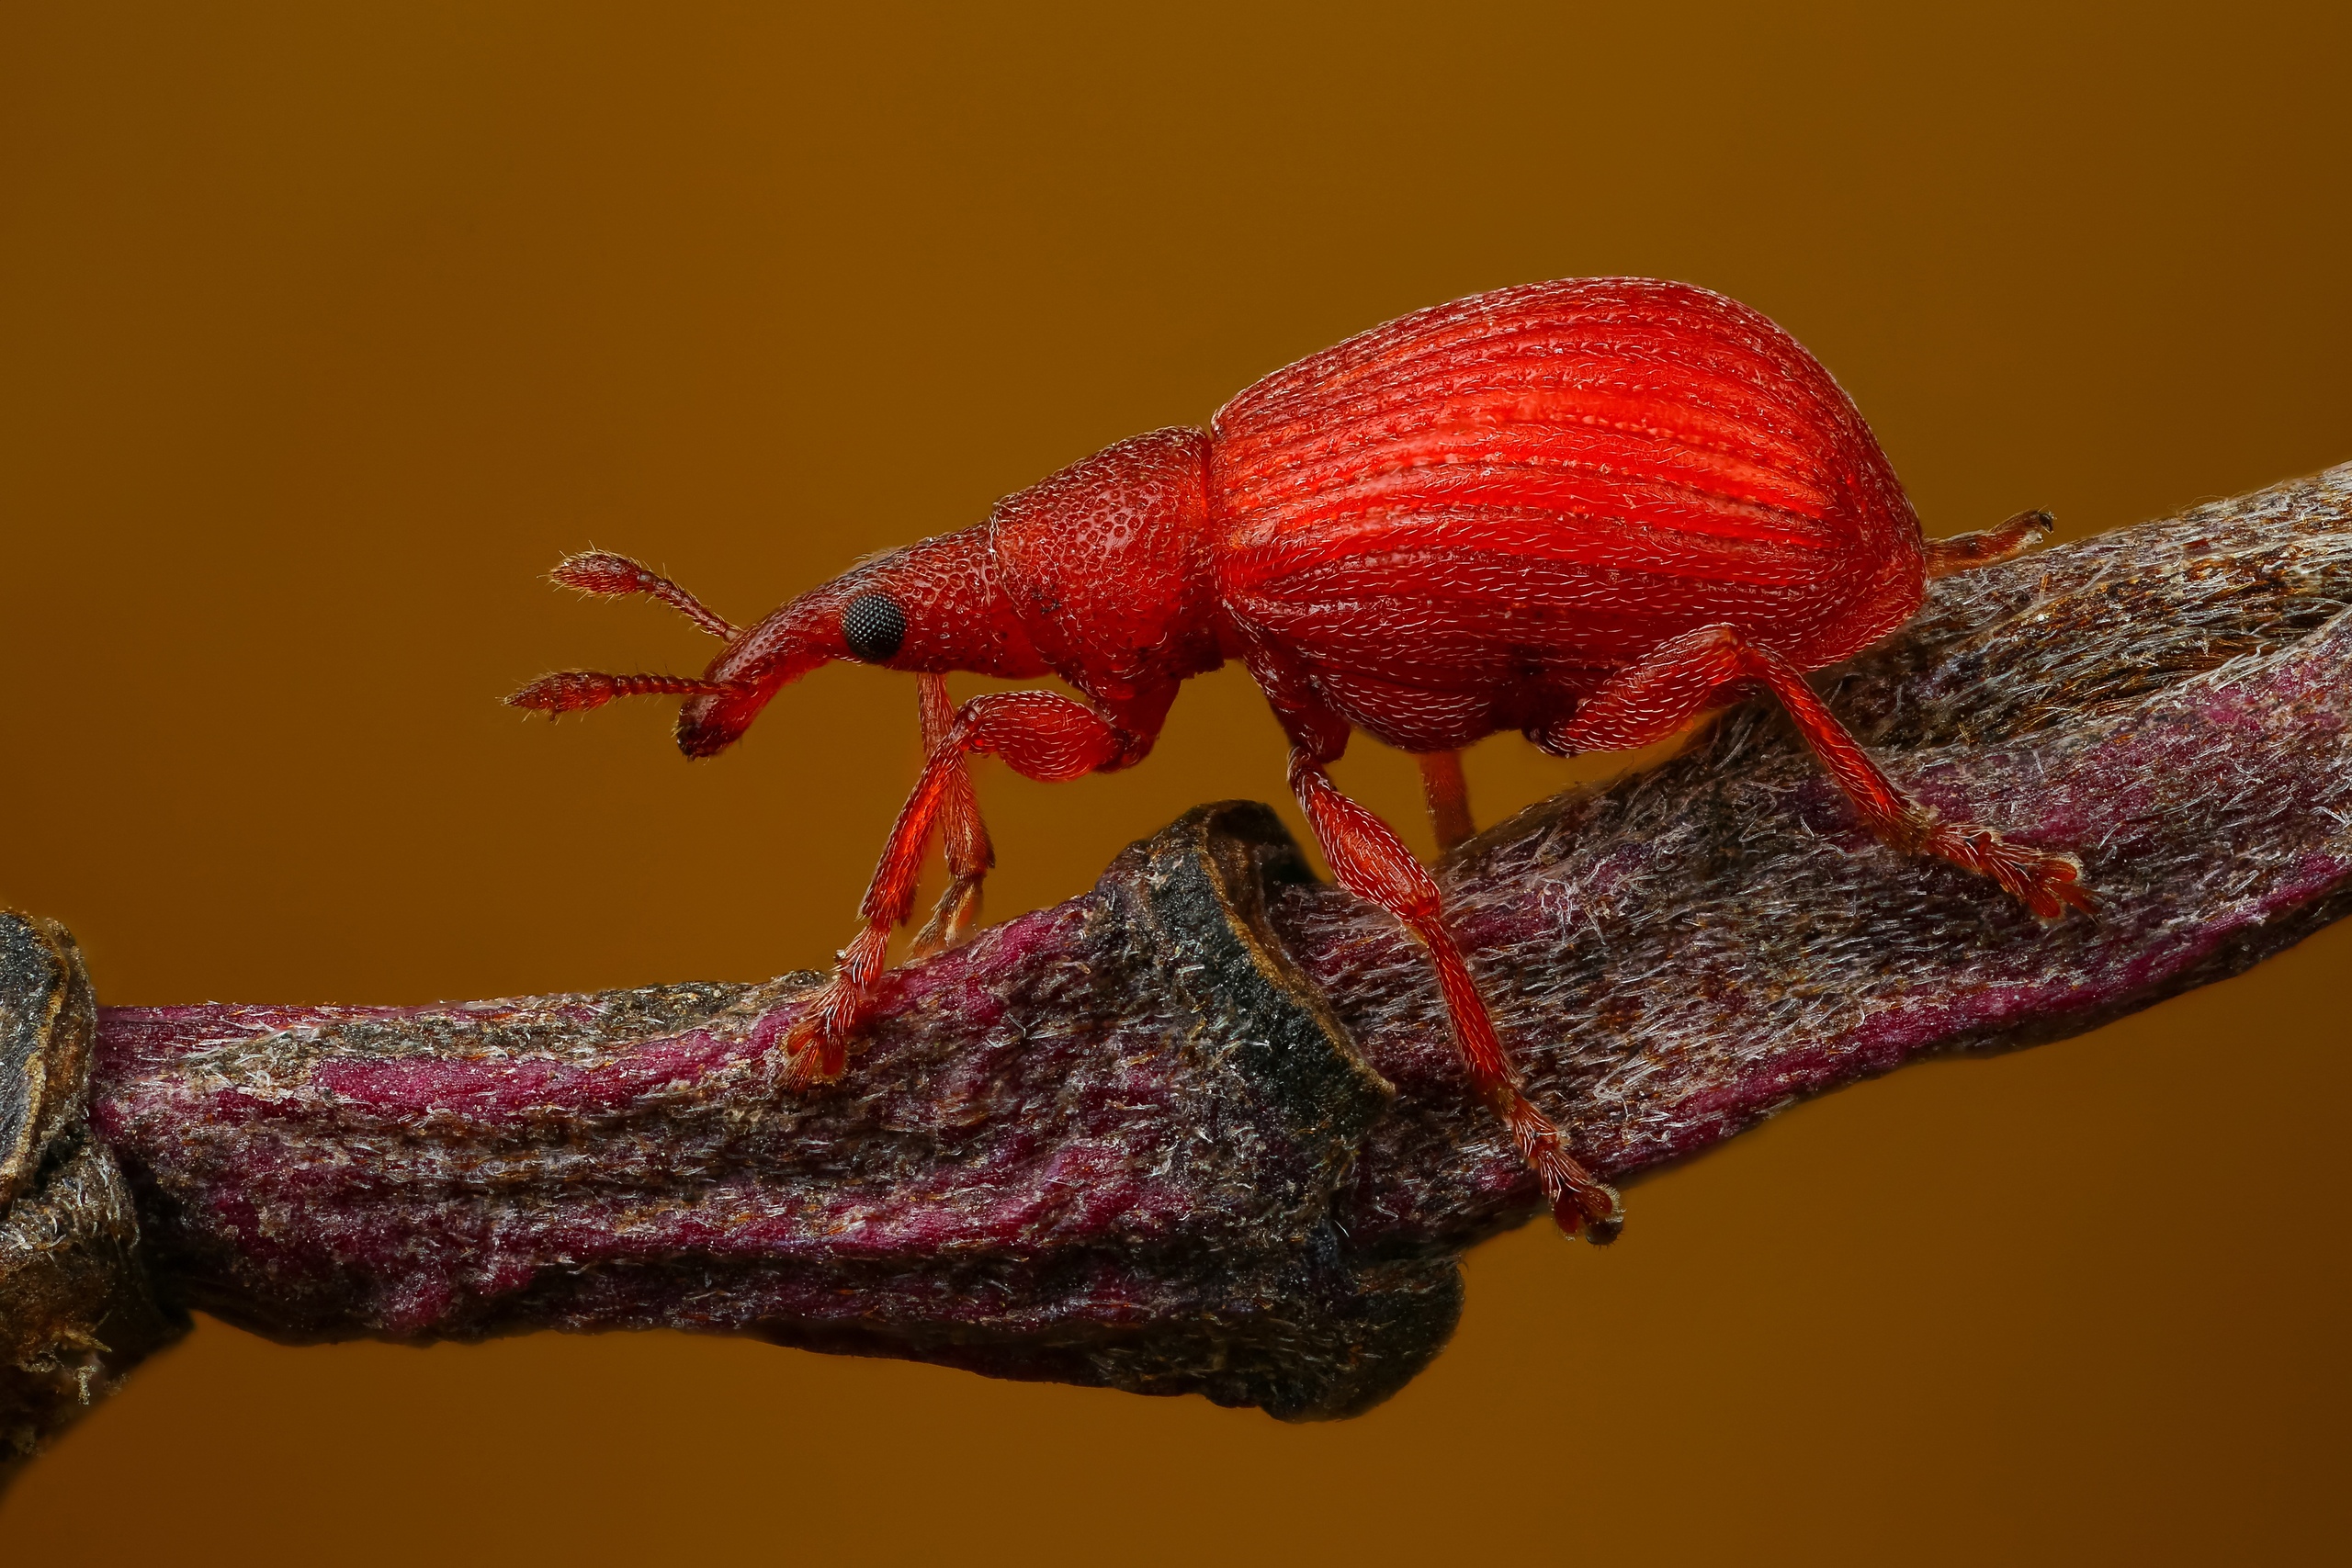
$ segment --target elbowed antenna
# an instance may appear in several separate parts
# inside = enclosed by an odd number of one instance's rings
[[[553,582],[600,597],[615,598],[644,593],[672,606],[707,633],[729,644],[702,677],[571,670],[544,675],[506,698],[507,705],[553,716],[597,708],[617,698],[637,695],[676,695],[689,699],[681,713],[677,731],[680,749],[692,758],[712,755],[739,737],[779,686],[842,652],[823,647],[812,602],[823,593],[806,595],[750,629],[738,627],[678,584],[633,558],[605,551],[589,551],[567,557],[548,574]]]
[[[504,699],[507,705],[552,716],[597,708],[619,697],[636,695],[731,696],[752,689],[741,683],[655,674],[622,674],[580,670],[555,671],[536,680]]]
[[[746,689],[741,682],[652,674],[620,674],[578,670],[553,672],[538,679],[504,699],[509,705],[555,715],[595,708],[622,696],[650,694],[697,696],[731,696]],[[739,629],[676,583],[632,558],[605,551],[589,551],[567,557],[547,575],[555,582],[599,597],[617,598],[640,593],[650,595],[679,611],[707,633],[730,643],[741,635]]]
[[[558,583],[601,596],[652,595],[728,644],[699,678],[569,671],[545,676],[507,699],[513,705],[555,714],[594,708],[623,695],[684,695],[676,730],[677,745],[689,758],[712,756],[740,737],[780,688],[828,661],[844,660],[933,672],[953,669],[1020,678],[1047,671],[1013,608],[996,588],[988,523],[878,556],[797,596],[753,626],[738,629],[673,582],[628,558],[597,550],[569,558],[549,575]]]
[[[680,585],[633,559],[612,552],[593,550],[567,557],[547,574],[553,582],[600,597],[618,598],[639,593],[650,595],[683,614],[703,630],[726,642],[740,637],[740,629],[707,607]]]

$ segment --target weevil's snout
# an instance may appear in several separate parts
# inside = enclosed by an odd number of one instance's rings
[[[506,699],[515,706],[557,715],[598,707],[623,695],[662,694],[684,697],[674,732],[679,749],[689,758],[713,757],[739,740],[781,688],[826,662],[848,660],[910,670],[969,669],[990,674],[1030,676],[1045,670],[1015,615],[992,587],[985,525],[878,557],[794,600],[748,629],[740,630],[649,567],[604,551],[568,558],[552,575],[563,585],[603,596],[646,593],[669,603],[728,645],[701,677],[564,671],[543,677]]]
[[[831,657],[810,644],[786,618],[787,611],[739,637],[708,669],[706,689],[689,697],[681,707],[673,734],[680,750],[690,759],[708,758],[724,750],[742,736],[779,690]]]
[[[674,733],[680,750],[690,759],[715,756],[741,738],[781,688],[821,665],[849,654],[842,640],[840,592],[830,584],[790,603],[735,638],[707,671],[704,690],[690,696],[681,708]]]
[[[681,707],[674,732],[680,750],[690,759],[714,757],[741,737],[769,701],[774,689],[754,688],[747,692],[691,697]]]

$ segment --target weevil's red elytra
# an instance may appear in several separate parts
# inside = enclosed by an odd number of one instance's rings
[[[969,932],[992,854],[965,765],[967,753],[994,753],[1031,778],[1054,782],[1134,764],[1148,753],[1182,681],[1238,658],[1259,682],[1291,742],[1290,783],[1341,886],[1395,914],[1429,951],[1468,1074],[1540,1178],[1561,1226],[1606,1241],[1621,1223],[1617,1195],[1576,1162],[1559,1131],[1526,1097],[1446,919],[1438,886],[1386,824],[1337,790],[1326,771],[1357,728],[1420,757],[1433,819],[1448,848],[1471,831],[1456,751],[1492,731],[1515,728],[1555,755],[1641,748],[1758,687],[1775,695],[1868,829],[1888,843],[1984,874],[2045,919],[2092,907],[2073,858],[2009,842],[1987,827],[1942,820],[1888,780],[1804,678],[1876,642],[1915,614],[1929,577],[2015,555],[2047,531],[2047,514],[2027,512],[1995,531],[1929,544],[1887,459],[1852,403],[1814,357],[1765,317],[1726,298],[1675,282],[1603,277],[1509,288],[1407,315],[1262,378],[1199,429],[1164,429],[1120,442],[1002,500],[981,523],[866,562],[741,631],[638,562],[601,552],[569,558],[552,575],[589,592],[661,597],[728,644],[700,679],[567,671],[541,678],[508,700],[554,715],[644,693],[684,695],[676,739],[689,757],[712,756],[741,736],[779,688],[829,660],[859,660],[916,673],[927,761],[885,846],[855,936],[783,1044],[794,1083],[833,1079],[882,973],[888,932],[909,918],[925,842],[941,829],[953,881],[915,945],[929,952]],[[1080,694],[1000,691],[953,705],[943,675],[957,670],[1014,679],[1057,675]]]

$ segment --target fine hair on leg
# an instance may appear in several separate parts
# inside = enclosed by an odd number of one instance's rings
[[[1749,642],[1734,626],[1714,625],[1673,638],[1610,679],[1566,720],[1544,730],[1539,744],[1559,754],[1634,750],[1664,738],[1698,713],[1721,702],[1728,688],[1761,684],[1778,698],[1809,748],[1876,838],[1898,849],[1935,856],[1991,879],[2043,919],[2059,919],[2068,907],[2087,912],[2095,907],[2075,858],[2013,844],[1987,827],[1946,820],[1894,784],[1791,663],[1777,652]]]
[[[1390,912],[1419,941],[1433,960],[1458,1051],[1474,1088],[1504,1122],[1522,1157],[1537,1174],[1560,1227],[1572,1235],[1581,1229],[1596,1243],[1611,1240],[1622,1224],[1622,1209],[1615,1190],[1595,1179],[1573,1157],[1556,1126],[1527,1099],[1518,1075],[1510,1064],[1460,947],[1446,926],[1438,886],[1385,822],[1340,791],[1308,750],[1294,750],[1290,769],[1293,786],[1335,876],[1345,890]]]

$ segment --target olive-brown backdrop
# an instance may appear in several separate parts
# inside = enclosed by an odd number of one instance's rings
[[[913,691],[902,677],[831,668],[785,696],[735,753],[688,766],[652,702],[550,728],[494,700],[552,665],[698,669],[708,645],[658,606],[583,604],[537,574],[588,543],[639,553],[741,618],[874,551],[979,518],[992,499],[1125,434],[1193,421],[1266,370],[1403,310],[1505,283],[1599,272],[1678,276],[1739,296],[1790,327],[1852,390],[1938,533],[2046,503],[2073,532],[2109,527],[2352,457],[2345,22],[2238,2],[2204,10],[1547,6],[1035,8],[978,16],[890,6],[11,6],[0,23],[1,900],[69,922],[106,1000],[417,1000],[765,974],[826,961],[916,762]],[[1532,1227],[1475,1253],[1462,1333],[1423,1379],[1361,1421],[1300,1429],[1245,1413],[660,1334],[441,1348],[281,1348],[207,1322],[30,1471],[0,1511],[8,1560],[206,1562],[1464,1560],[1870,1562],[2311,1561],[2347,1526],[2346,959],[2340,929],[2240,979],[2047,1049],[1916,1069],[1807,1107],[1634,1193],[1626,1239],[1600,1254]],[[1282,793],[1279,737],[1240,671],[1198,681],[1143,768],[1054,788],[983,769],[1000,916],[1080,891],[1119,846],[1202,799]],[[1571,773],[1503,737],[1470,758],[1483,818],[1561,787]],[[1341,780],[1425,840],[1406,760],[1361,744]]]

